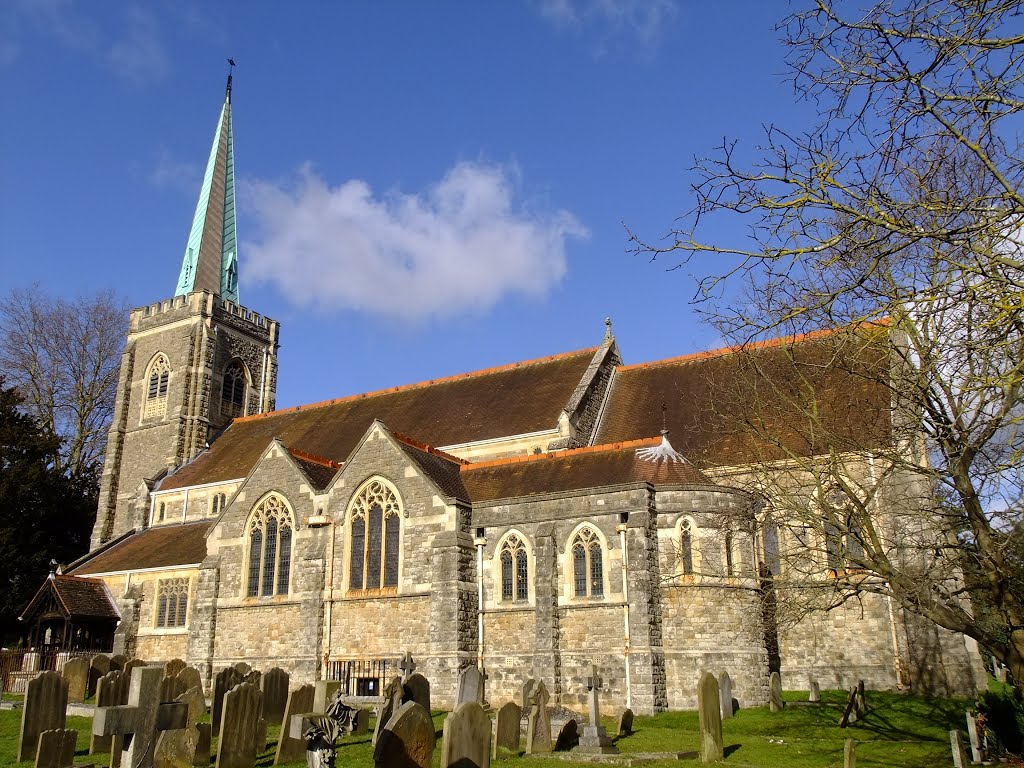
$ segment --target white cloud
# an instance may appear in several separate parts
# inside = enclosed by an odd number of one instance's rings
[[[166,149],[162,149],[157,159],[156,165],[150,175],[150,182],[160,188],[173,188],[191,195],[197,194],[202,178],[202,168],[198,163],[181,161],[174,158]]]
[[[273,283],[295,304],[360,311],[409,321],[486,310],[511,293],[540,297],[566,273],[566,239],[587,237],[587,229],[568,211],[534,211],[517,201],[515,168],[462,161],[422,194],[393,194],[376,198],[367,182],[353,179],[333,188],[307,166],[290,186],[259,180],[243,184],[244,205],[255,214],[257,235],[241,249],[246,278]]]
[[[537,7],[544,18],[559,28],[591,32],[601,38],[626,35],[647,46],[656,45],[666,24],[678,11],[677,0],[537,0]]]
[[[170,61],[161,39],[159,27],[155,16],[141,8],[130,8],[125,18],[125,30],[122,36],[112,42],[106,52],[105,57],[107,62],[119,75],[135,85],[144,85],[154,80],[160,79],[170,71]]]

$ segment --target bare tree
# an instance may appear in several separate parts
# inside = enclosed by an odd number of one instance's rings
[[[770,126],[751,166],[737,161],[736,144],[725,141],[717,154],[696,162],[695,207],[680,219],[667,246],[634,240],[638,251],[657,257],[670,253],[687,263],[708,255],[716,260],[699,283],[698,302],[723,333],[740,344],[768,335],[837,326],[835,355],[827,363],[791,360],[791,376],[773,380],[750,355],[750,376],[760,382],[763,410],[786,405],[788,424],[818,448],[800,452],[772,437],[769,418],[745,410],[741,425],[766,447],[756,475],[804,559],[788,558],[781,579],[809,598],[805,604],[825,608],[869,591],[886,595],[904,609],[982,641],[1024,684],[1024,597],[1017,588],[1019,558],[1007,556],[1012,532],[1020,525],[1024,444],[1024,258],[1020,242],[1024,216],[1024,157],[1018,140],[1019,114],[1024,106],[1024,35],[1017,33],[1018,1],[878,0],[866,10],[819,0],[781,23],[796,93],[818,106],[819,123],[799,131]],[[851,435],[829,420],[814,378],[827,366],[838,367],[885,393],[884,434]],[[711,220],[738,216],[748,224],[746,240],[709,242],[703,234]],[[981,622],[969,596],[984,602],[991,613]]]
[[[8,382],[15,387],[24,399],[24,406],[41,424],[61,438],[61,447],[54,461],[58,469],[73,476],[82,477],[97,469],[102,459],[114,405],[120,358],[126,331],[127,307],[111,291],[71,301],[46,296],[37,285],[27,289],[16,289],[0,302],[0,362]]]

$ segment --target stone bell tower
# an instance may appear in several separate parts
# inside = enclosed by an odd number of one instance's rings
[[[233,417],[270,411],[275,407],[279,323],[239,305],[232,115],[232,77],[230,73],[174,297],[132,310],[103,471],[97,517],[91,541],[92,548],[148,523],[149,493],[155,482],[168,472],[194,458]]]

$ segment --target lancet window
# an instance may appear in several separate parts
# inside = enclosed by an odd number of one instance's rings
[[[573,566],[574,588],[575,597],[598,597],[604,595],[603,578],[603,561],[601,540],[593,529],[589,527],[584,527],[573,538],[571,549]]]
[[[283,595],[288,594],[290,583],[290,570],[292,550],[292,536],[294,525],[291,511],[284,499],[274,493],[263,499],[254,509],[250,516],[247,527],[248,557],[246,592],[248,597]]]
[[[862,567],[862,559],[865,553],[862,529],[857,521],[855,505],[846,493],[839,486],[833,486],[822,495],[823,503],[825,559],[827,569],[834,571]]]
[[[170,367],[166,356],[161,353],[155,356],[150,364],[147,375],[147,386],[143,417],[146,419],[163,417],[166,413],[168,392],[169,374]]]
[[[398,588],[401,539],[401,504],[399,498],[391,486],[381,479],[373,479],[364,486],[351,503],[349,517],[350,554],[349,573],[349,589],[353,591],[378,590],[385,588]]]
[[[694,556],[696,543],[696,530],[694,525],[689,518],[684,518],[681,523],[680,528],[680,564],[682,575],[693,575],[695,571],[695,560]]]
[[[157,594],[157,612],[155,625],[159,628],[173,628],[186,626],[189,590],[189,579],[185,578],[160,580],[158,583]]]
[[[510,534],[504,541],[500,549],[502,601],[524,601],[528,599],[529,591],[529,565],[527,549],[522,539],[517,534]]]
[[[222,382],[221,403],[221,417],[232,418],[245,415],[248,390],[248,377],[243,363],[239,360],[234,360],[229,364],[224,373]]]

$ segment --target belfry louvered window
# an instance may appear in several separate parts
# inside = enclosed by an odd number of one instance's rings
[[[262,500],[252,512],[247,528],[248,536],[248,567],[246,585],[246,595],[250,597],[289,594],[293,518],[285,500],[275,494],[271,494]]]
[[[578,532],[574,538],[571,549],[573,564],[574,586],[574,593],[576,597],[596,597],[603,596],[603,576],[602,545],[599,537],[593,529],[586,527]]]
[[[512,600],[523,601],[528,599],[529,589],[529,567],[528,554],[524,543],[520,537],[515,534],[510,534],[504,541],[500,549],[501,577],[502,600]]]
[[[245,415],[248,385],[247,375],[243,363],[239,360],[233,360],[226,369],[223,376],[221,398],[221,417],[232,418]]]
[[[350,556],[349,569],[349,589],[353,591],[378,590],[386,588],[398,588],[401,541],[401,506],[398,496],[388,484],[381,480],[374,479],[367,483],[351,502],[349,517]]]
[[[143,415],[143,419],[158,418],[164,416],[166,412],[168,395],[169,373],[170,367],[167,358],[162,353],[156,355],[151,362],[147,374],[147,388]]]

